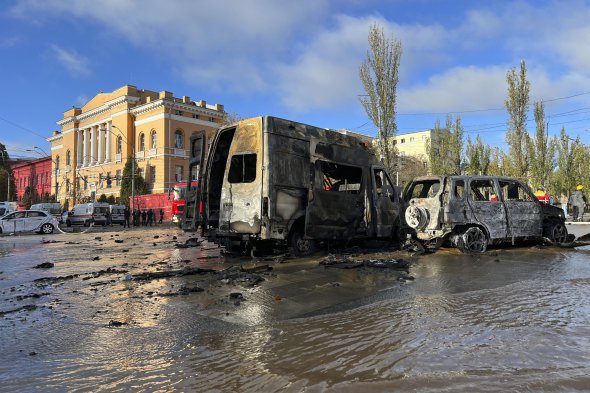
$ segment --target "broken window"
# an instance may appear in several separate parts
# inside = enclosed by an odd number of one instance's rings
[[[381,196],[390,197],[394,196],[394,188],[391,182],[386,173],[383,169],[374,169],[374,173],[376,189],[376,196],[381,197]]]
[[[471,199],[474,201],[498,201],[495,191],[492,180],[481,180],[475,180],[471,181],[470,192]]]
[[[417,198],[431,198],[438,194],[440,187],[440,180],[436,179],[431,180],[426,180],[417,182],[412,184],[408,194],[410,199]]]
[[[256,178],[256,154],[252,153],[246,154],[237,154],[231,157],[231,162],[228,177],[228,181],[231,183],[249,183],[253,182]]]
[[[323,178],[323,186],[326,191],[344,192],[352,194],[356,194],[360,192],[362,181],[362,168],[334,163],[318,160]]]
[[[513,181],[499,181],[500,187],[502,191],[502,195],[505,201],[533,201],[535,200],[531,195],[525,188],[524,186],[517,182]]]
[[[464,195],[464,180],[456,180],[453,185],[453,195],[455,199],[463,199]]]

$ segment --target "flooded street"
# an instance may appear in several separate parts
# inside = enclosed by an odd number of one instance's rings
[[[174,228],[121,231],[118,227],[112,231],[0,238],[0,391],[270,391],[305,392],[460,391],[587,391],[590,383],[590,250],[530,246],[492,248],[483,255],[464,255],[453,249],[442,249],[433,254],[411,257],[403,252],[368,254],[361,258],[400,257],[412,262],[408,272],[414,279],[403,279],[398,270],[373,268],[341,269],[319,265],[325,254],[309,259],[224,259],[215,245],[204,243],[198,247],[176,248],[190,237]],[[247,269],[268,264],[273,270],[254,269],[255,274],[230,276],[216,273],[233,265]],[[55,264],[50,268],[34,268],[45,261]],[[259,276],[265,280],[252,286],[251,277]],[[159,272],[178,272],[170,277]]]

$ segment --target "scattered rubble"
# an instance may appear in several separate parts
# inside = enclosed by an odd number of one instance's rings
[[[196,238],[190,238],[186,240],[184,244],[182,243],[178,243],[174,246],[177,248],[187,248],[196,247],[200,246],[203,242],[202,238],[201,240],[200,240]]]
[[[118,327],[129,324],[127,322],[123,322],[115,320],[110,320],[108,324],[108,326],[113,327]]]
[[[25,305],[23,306],[12,310],[4,311],[0,311],[0,317],[2,317],[8,314],[15,313],[23,310],[28,311],[33,311],[37,309],[38,307],[35,305]]]
[[[372,259],[358,260],[354,259],[350,256],[346,256],[338,257],[334,255],[330,255],[323,260],[318,264],[328,267],[333,267],[343,269],[352,269],[364,267],[394,269],[408,269],[411,263],[403,259]]]
[[[38,269],[45,269],[52,268],[54,267],[54,263],[49,262],[46,262],[39,264],[33,267],[35,268]]]

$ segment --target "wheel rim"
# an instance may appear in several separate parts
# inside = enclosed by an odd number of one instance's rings
[[[553,227],[552,234],[554,242],[559,243],[564,243],[567,239],[567,229],[561,224],[557,224]]]
[[[467,251],[474,252],[485,252],[487,245],[487,239],[485,235],[481,229],[476,227],[469,228],[464,234],[463,237],[464,246]]]
[[[48,224],[44,224],[42,227],[42,231],[47,234],[51,233],[52,231],[52,227]]]

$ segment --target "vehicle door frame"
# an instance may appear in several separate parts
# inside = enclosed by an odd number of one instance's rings
[[[315,239],[340,239],[344,240],[367,235],[367,227],[363,228],[361,223],[365,221],[367,184],[370,180],[369,166],[340,161],[329,158],[339,155],[333,151],[346,148],[341,146],[329,145],[312,136],[310,140],[310,188],[308,194],[308,204],[306,209],[305,230],[305,237]],[[324,184],[324,173],[322,167],[324,162],[328,164],[341,165],[361,169],[361,183],[357,193],[351,193],[327,190]],[[322,154],[323,148],[317,149],[318,145],[324,145],[331,153]],[[332,225],[337,223],[344,223],[344,225]],[[336,217],[330,216],[331,211]],[[342,202],[338,202],[339,198]],[[337,202],[335,207],[334,202]]]
[[[23,230],[24,232],[28,232],[33,231],[38,228],[44,223],[42,222],[48,218],[46,217],[51,215],[47,212],[42,212],[47,215],[45,216],[29,217],[30,212],[31,213],[35,211],[26,211],[26,212],[24,220],[24,226]]]
[[[370,173],[372,188],[370,193],[372,204],[371,208],[372,214],[373,230],[376,237],[390,237],[395,235],[394,230],[399,227],[400,205],[400,196],[396,194],[394,185],[384,167],[375,165],[370,166]],[[391,191],[385,191],[386,184],[380,185],[383,191],[380,193],[378,187],[376,173],[380,169],[384,175],[385,179],[391,187]],[[386,218],[391,218],[390,222],[384,222]]]
[[[501,197],[501,191],[496,178],[488,177],[480,177],[476,176],[469,179],[466,191],[467,193],[467,199],[472,212],[472,216],[474,219],[474,223],[482,225],[486,229],[490,242],[496,239],[506,239],[509,235],[508,216],[507,209]],[[496,201],[488,199],[484,200],[474,200],[472,192],[472,183],[478,181],[490,181],[496,196]]]
[[[523,238],[538,237],[542,236],[543,230],[543,225],[542,208],[541,203],[531,190],[525,185],[517,179],[501,178],[497,180],[501,192],[501,196],[507,210],[507,214],[510,227],[510,232],[513,242],[515,238]],[[505,198],[500,182],[514,183],[523,190],[530,199],[529,200],[511,199]],[[532,230],[536,227],[536,232]],[[532,209],[527,212],[528,208]]]
[[[199,131],[190,136],[190,150],[189,159],[187,187],[184,198],[184,206],[182,214],[182,228],[187,231],[196,231],[203,219],[201,210],[202,206],[202,199],[201,192],[203,183],[202,181],[204,168],[205,152],[205,144],[206,138],[205,131]],[[192,176],[193,168],[197,167],[197,176],[195,188],[191,187],[193,182]]]

